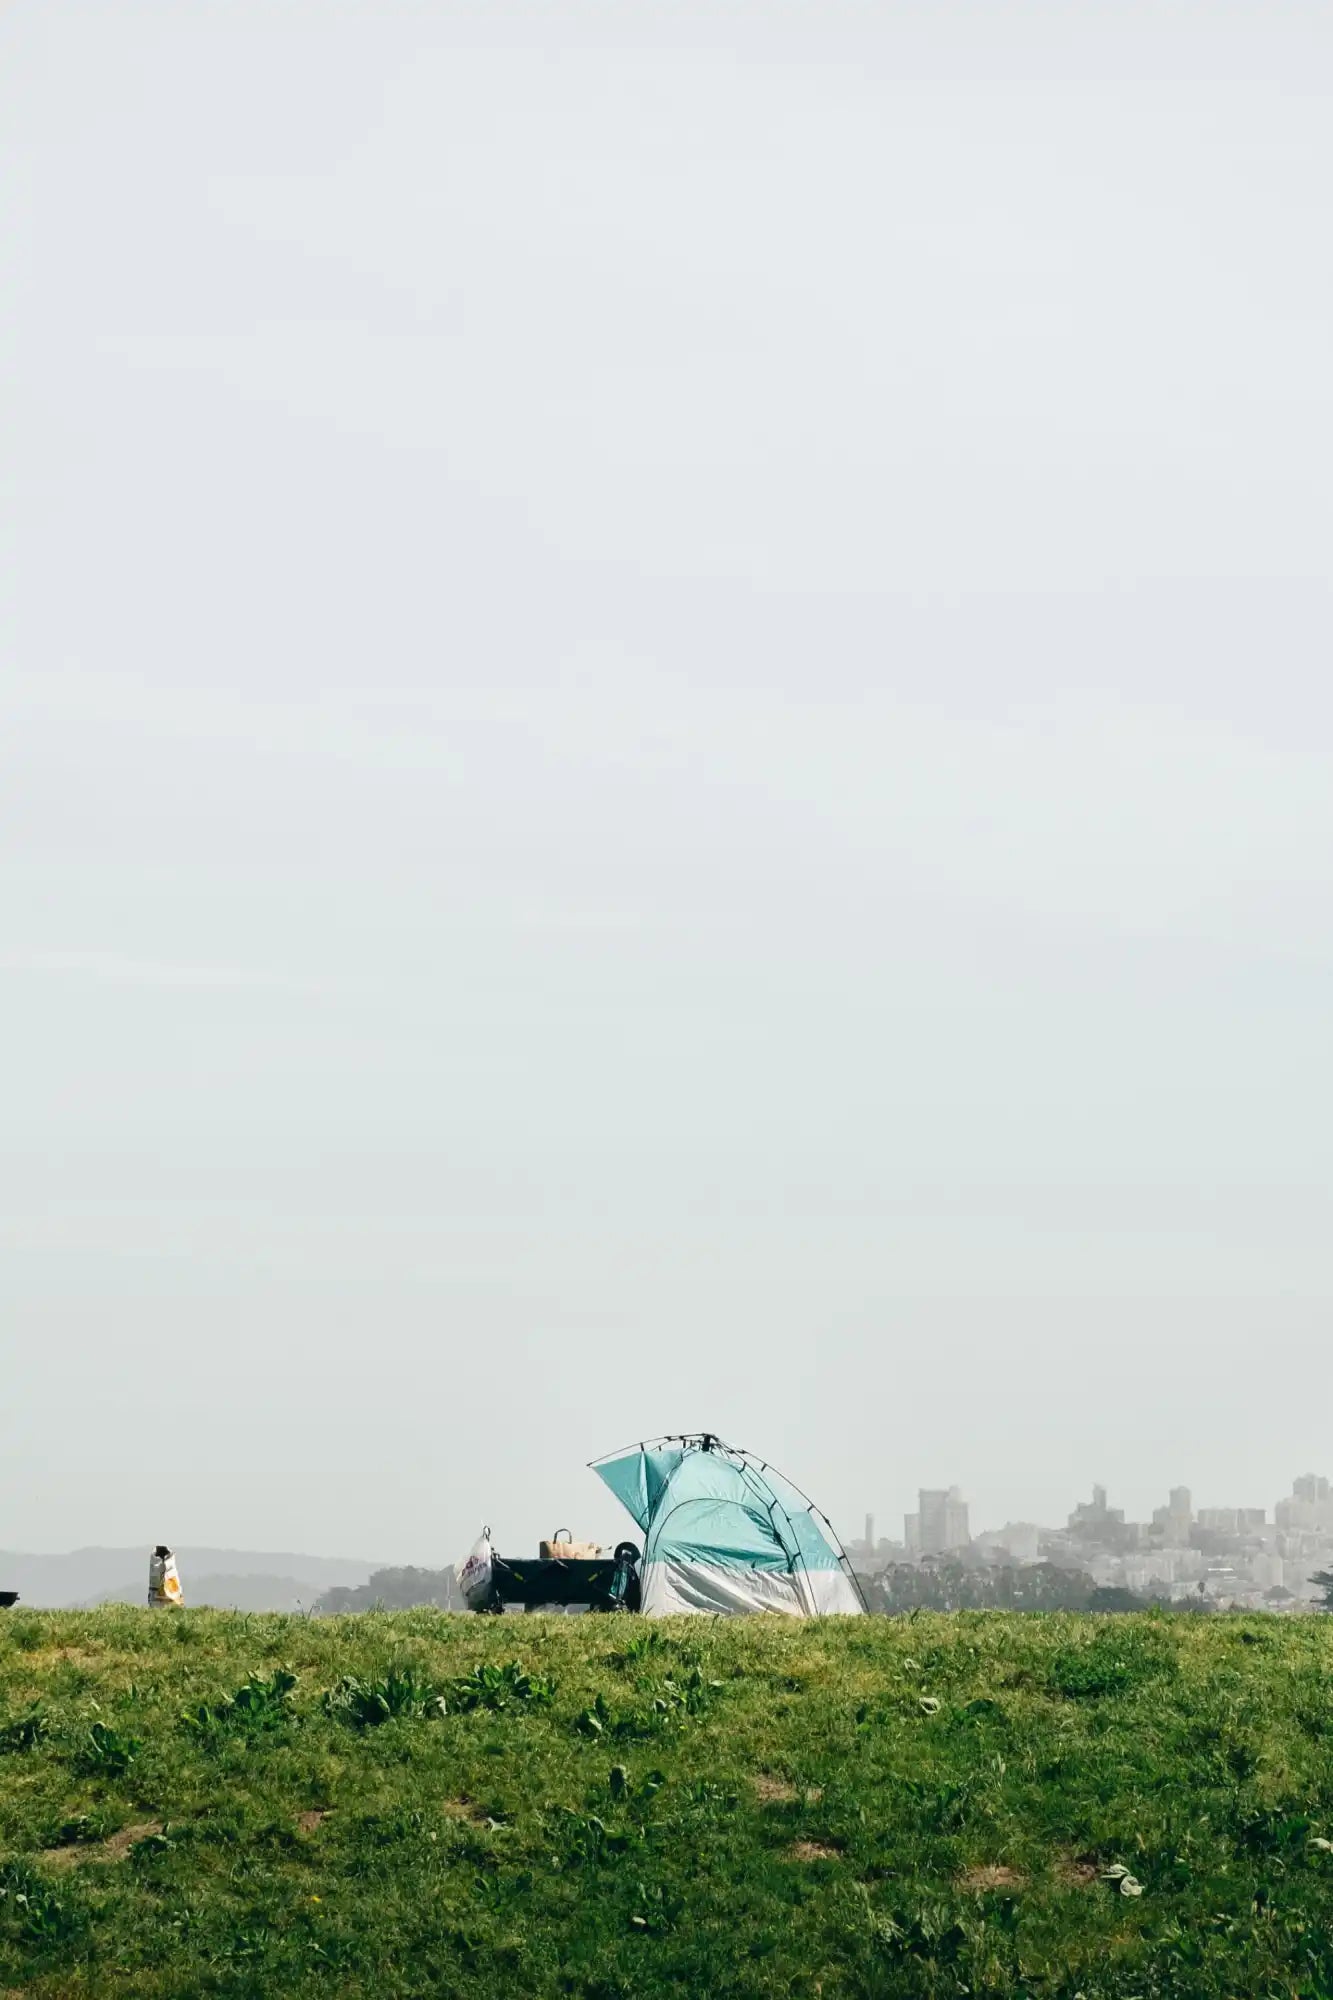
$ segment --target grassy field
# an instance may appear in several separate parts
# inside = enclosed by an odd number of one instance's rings
[[[1333,1998],[1333,1620],[967,1615],[789,1625],[777,1620],[649,1625],[632,1618],[479,1619],[421,1612],[317,1621],[199,1611],[23,1614],[0,1615],[0,1994],[34,1995],[825,1996],[1190,1996]]]

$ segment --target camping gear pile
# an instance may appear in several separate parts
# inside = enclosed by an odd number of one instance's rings
[[[457,1573],[460,1588],[470,1610],[495,1614],[510,1609],[586,1609],[597,1613],[639,1608],[637,1566],[639,1551],[633,1543],[620,1543],[612,1552],[603,1552],[596,1543],[574,1543],[565,1530],[540,1543],[541,1554],[535,1559],[501,1557],[493,1548],[489,1528],[485,1528]]]
[[[770,1611],[798,1617],[864,1613],[865,1602],[844,1550],[829,1521],[802,1492],[766,1461],[707,1432],[664,1437],[611,1455],[591,1466],[633,1517],[645,1538],[642,1555],[633,1543],[620,1543],[610,1558],[557,1536],[541,1544],[541,1555],[534,1563],[496,1555],[487,1528],[460,1569],[459,1580],[468,1607],[477,1611],[583,1605],[596,1610],[641,1610],[652,1617],[681,1613],[742,1614]]]

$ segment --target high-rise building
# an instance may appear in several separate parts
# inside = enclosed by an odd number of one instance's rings
[[[1110,1509],[1107,1504],[1107,1490],[1104,1485],[1094,1484],[1091,1501],[1078,1503],[1068,1517],[1068,1526],[1071,1532],[1093,1539],[1102,1539],[1124,1527],[1124,1509]]]
[[[1187,1546],[1193,1519],[1190,1488],[1182,1487],[1171,1488],[1167,1505],[1153,1510],[1153,1527],[1161,1534],[1168,1545]]]
[[[919,1494],[918,1531],[920,1553],[935,1554],[968,1546],[969,1542],[968,1505],[957,1485],[947,1489],[920,1489]]]
[[[946,1547],[950,1549],[966,1548],[970,1543],[969,1510],[958,1486],[949,1488],[946,1502],[945,1519]]]
[[[1287,1530],[1333,1532],[1333,1497],[1330,1493],[1329,1481],[1321,1476],[1307,1474],[1294,1480],[1292,1496],[1277,1502],[1274,1509],[1274,1518],[1278,1527]]]
[[[945,1508],[948,1494],[945,1489],[921,1489],[918,1496],[919,1502],[918,1512],[920,1549],[923,1554],[941,1553],[947,1546],[945,1535]]]

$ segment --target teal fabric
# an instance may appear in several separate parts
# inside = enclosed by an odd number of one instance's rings
[[[683,1454],[679,1448],[655,1445],[650,1447],[639,1446],[632,1452],[597,1464],[592,1468],[622,1503],[644,1532],[672,1474],[681,1461]]]
[[[818,1524],[807,1508],[790,1516],[789,1527],[806,1570],[841,1569],[842,1563],[838,1555],[828,1542]]]
[[[671,1560],[748,1568],[790,1568],[790,1555],[775,1532],[773,1518],[762,1494],[745,1479],[743,1470],[719,1452],[696,1450],[685,1455],[671,1477],[650,1522],[644,1561]]]
[[[592,1468],[631,1515],[641,1529],[647,1531],[649,1512],[643,1469],[643,1451],[637,1450],[622,1457],[595,1464]]]
[[[772,1496],[784,1541],[794,1546],[807,1569],[840,1569],[843,1564],[838,1553],[826,1537],[805,1496],[773,1466],[764,1465],[747,1467],[764,1490]]]
[[[663,1442],[639,1448],[593,1467],[646,1534],[645,1561],[672,1561],[741,1570],[841,1569],[841,1560],[810,1511],[810,1503],[775,1470],[721,1447],[709,1450]]]

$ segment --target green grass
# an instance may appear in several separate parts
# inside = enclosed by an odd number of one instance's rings
[[[478,1619],[423,1611],[310,1621],[272,1616],[113,1610],[0,1616],[0,1995],[620,1996],[1062,1996],[1062,2000],[1333,1999],[1333,1620],[973,1614],[790,1625],[777,1620],[643,1624],[629,1617]]]

